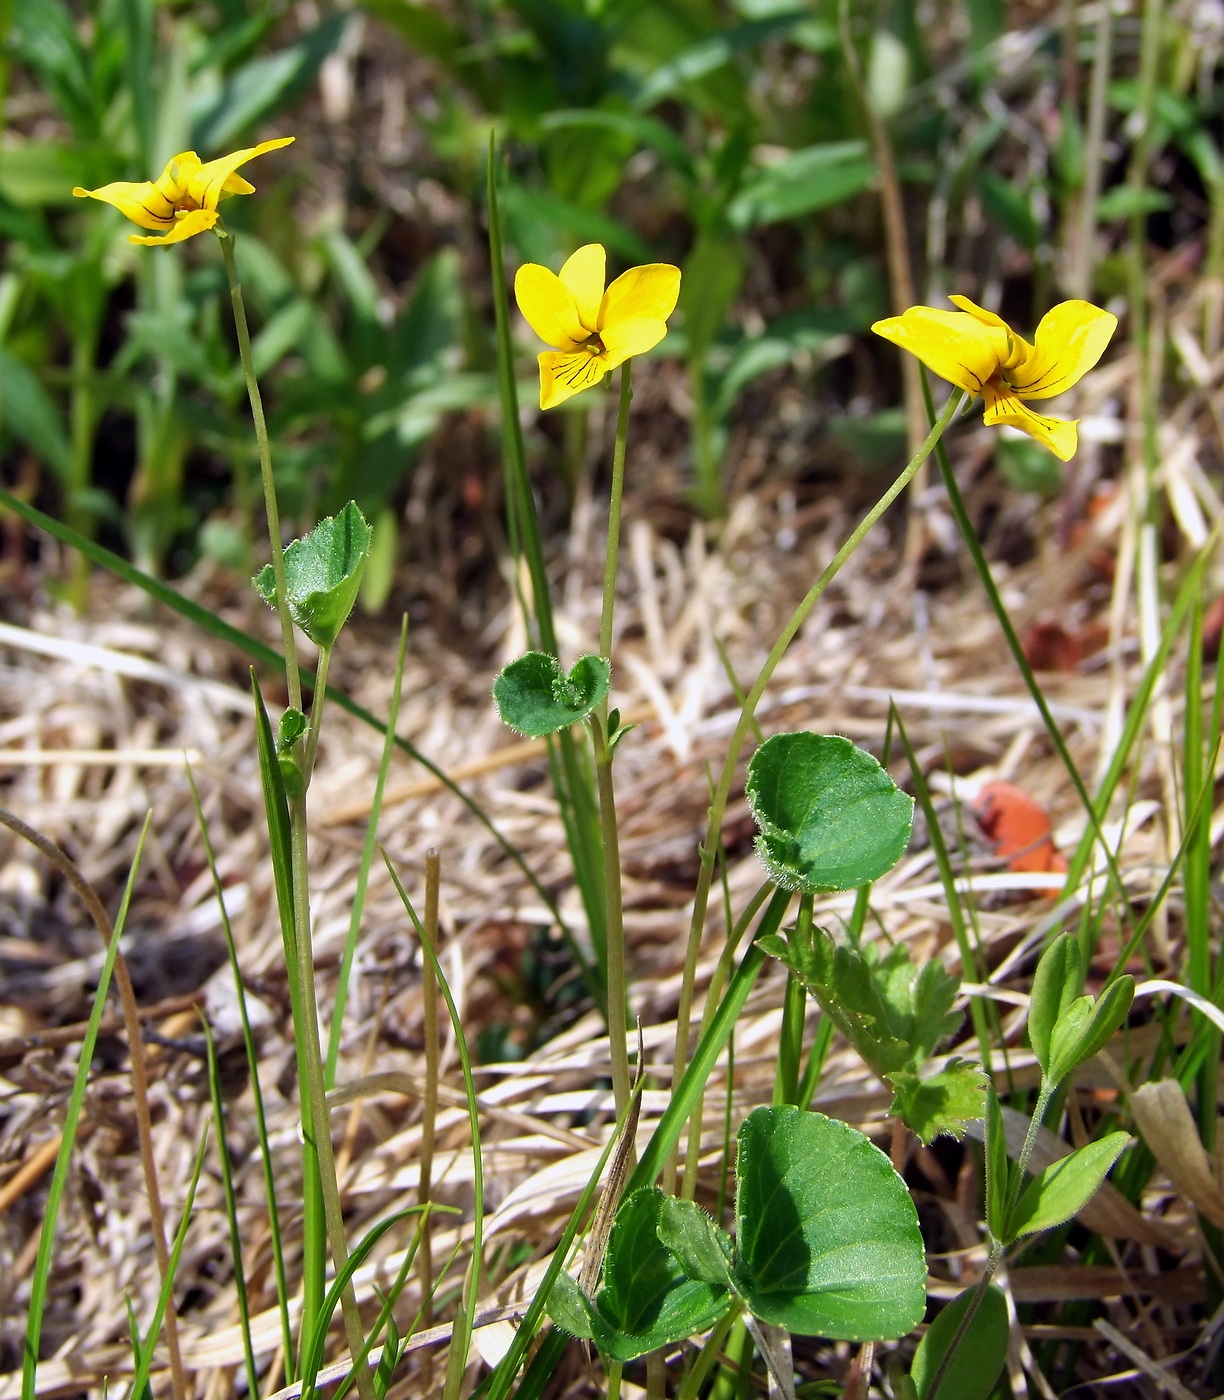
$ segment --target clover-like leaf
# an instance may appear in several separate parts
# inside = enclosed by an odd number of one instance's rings
[[[739,1130],[735,1287],[756,1317],[799,1334],[858,1341],[899,1337],[922,1319],[925,1301],[926,1264],[916,1212],[908,1190],[885,1155],[848,1124],[791,1106],[757,1108]]]
[[[712,1326],[731,1304],[728,1288],[690,1277],[674,1253],[660,1241],[658,1226],[667,1198],[657,1187],[645,1187],[631,1194],[618,1208],[608,1243],[602,1287],[591,1310],[592,1334],[599,1349],[616,1360],[629,1361],[652,1350],[687,1338]]]
[[[998,1285],[990,1284],[985,1290],[968,1326],[959,1338],[956,1351],[945,1368],[934,1400],[986,1400],[991,1395],[1006,1358],[1009,1333],[1006,1297]],[[978,1290],[976,1285],[965,1290],[943,1308],[925,1333],[915,1353],[911,1373],[919,1400],[928,1400],[935,1377],[961,1325],[961,1321]]]
[[[610,687],[610,665],[606,659],[592,655],[581,656],[567,675],[554,657],[544,653],[530,652],[508,665],[495,680],[493,692],[500,716],[506,724],[528,737],[539,738],[556,732],[586,717],[607,694]]]
[[[783,888],[818,893],[849,889],[869,882],[889,871],[907,848],[912,824],[913,799],[899,790],[877,760],[844,737],[803,732],[773,736],[759,747],[750,761],[746,792],[758,829],[757,852],[772,878]]]
[[[289,611],[294,621],[320,648],[332,647],[356,600],[371,539],[370,528],[355,503],[349,502],[336,516],[323,519],[311,532],[287,546],[283,553]],[[252,580],[258,593],[270,607],[278,607],[275,573],[269,564]]]
[[[980,1066],[954,1056],[945,1067],[925,1077],[903,1072],[886,1076],[896,1091],[889,1113],[899,1118],[927,1145],[942,1133],[958,1139],[963,1136],[968,1122],[984,1117],[987,1076]]]

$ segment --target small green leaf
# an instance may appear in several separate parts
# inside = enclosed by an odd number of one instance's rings
[[[791,1106],[759,1107],[744,1122],[738,1134],[737,1255],[734,1271],[736,1288],[756,1317],[797,1334],[858,1341],[898,1337],[914,1328],[924,1312],[926,1265],[915,1209],[908,1191],[886,1156],[849,1125]]]
[[[307,729],[307,719],[302,710],[290,707],[282,713],[278,726],[276,742],[277,753],[285,753],[300,739]]]
[[[592,1340],[594,1335],[591,1319],[591,1306],[579,1286],[569,1275],[562,1271],[557,1275],[545,1306],[549,1316],[558,1327],[572,1336],[586,1340]]]
[[[659,1239],[676,1257],[685,1273],[691,1278],[726,1289],[731,1288],[730,1261],[732,1256],[731,1241],[694,1202],[666,1197],[660,1210],[657,1231]]]
[[[985,1111],[985,1087],[988,1079],[979,1065],[954,1056],[942,1070],[923,1078],[906,1071],[886,1076],[896,1091],[890,1113],[899,1118],[928,1146],[941,1133],[958,1139],[963,1136],[967,1122],[983,1118]]]
[[[987,1087],[984,1141],[985,1145],[985,1196],[987,1229],[996,1240],[1003,1240],[1006,1225],[1004,1211],[1010,1183],[1010,1170],[1005,1131],[1000,1104],[992,1083]]]
[[[986,1289],[968,1327],[959,1340],[956,1351],[942,1375],[935,1400],[989,1400],[1006,1358],[1009,1332],[1006,1298],[999,1286],[990,1284]],[[927,1400],[934,1379],[978,1287],[972,1286],[961,1293],[942,1309],[921,1340],[915,1353],[911,1373],[919,1400]]]
[[[581,656],[567,676],[553,657],[543,653],[531,652],[513,662],[501,672],[494,683],[493,695],[503,722],[523,734],[535,738],[554,733],[586,717],[607,694],[610,687],[610,666],[607,660],[593,655]]]
[[[1006,1235],[1000,1237],[1005,1244],[1022,1236],[1058,1226],[1080,1211],[1096,1192],[1129,1140],[1128,1133],[1119,1131],[1087,1145],[1054,1163],[1032,1178],[1019,1198],[1008,1222]]]
[[[629,1361],[652,1350],[687,1338],[712,1326],[731,1304],[728,1289],[688,1277],[675,1255],[660,1240],[657,1228],[666,1197],[657,1187],[645,1187],[635,1192],[620,1204],[609,1239],[602,1286],[592,1311],[594,1340],[601,1350],[616,1360]]]
[[[912,824],[913,799],[899,790],[877,760],[842,737],[803,732],[773,736],[758,748],[750,762],[746,793],[759,829],[757,851],[773,879],[783,888],[818,893],[849,889],[869,882],[890,870],[907,848]]]
[[[335,516],[324,519],[309,534],[291,543],[283,552],[290,613],[297,625],[320,647],[332,646],[356,599],[370,545],[371,531],[355,503],[350,502]],[[255,588],[270,607],[277,607],[275,573],[269,564],[253,580]]]
[[[1055,1028],[1081,994],[1084,975],[1082,955],[1076,938],[1071,933],[1064,933],[1045,950],[1034,973],[1028,1017],[1029,1036],[1036,1058],[1043,1071],[1048,1075],[1051,1061],[1051,1039]]]
[[[1101,1050],[1126,1018],[1134,995],[1135,985],[1134,978],[1127,974],[1113,981],[1091,1007],[1091,1012],[1077,1028],[1075,1035],[1064,1034],[1062,1025],[1058,1025],[1052,1038],[1050,1078],[1057,1082]]]

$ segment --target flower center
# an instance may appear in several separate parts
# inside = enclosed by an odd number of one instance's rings
[[[582,348],[584,348],[590,355],[595,356],[605,354],[606,350],[599,333],[592,333],[583,344]]]

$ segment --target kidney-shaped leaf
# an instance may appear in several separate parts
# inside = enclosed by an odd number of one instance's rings
[[[594,1304],[594,1339],[601,1350],[615,1359],[626,1362],[657,1348],[682,1340],[711,1327],[725,1312],[731,1301],[728,1289],[688,1277],[675,1255],[659,1240],[658,1225],[667,1197],[657,1187],[645,1187],[633,1193],[619,1206],[609,1239],[602,1286]]]
[[[758,853],[773,879],[784,888],[816,893],[854,888],[882,876],[897,862],[909,842],[914,800],[899,790],[876,760],[843,737],[802,732],[772,736],[756,750],[749,766],[746,794],[759,828]]]
[[[908,1191],[886,1156],[848,1124],[790,1106],[758,1108],[744,1121],[739,1133],[735,1286],[756,1317],[797,1334],[858,1341],[894,1338],[910,1331],[922,1318],[925,1302],[926,1264],[916,1212]]]
[[[503,722],[528,737],[537,738],[554,733],[586,717],[608,692],[610,684],[610,666],[607,660],[593,655],[581,656],[567,676],[554,657],[544,653],[530,652],[509,665],[498,675],[493,688],[493,695]]]
[[[283,552],[289,608],[294,621],[317,646],[331,647],[355,603],[370,545],[371,530],[355,503],[349,502],[336,516],[323,519],[309,534],[289,544]],[[277,607],[275,575],[269,564],[253,580],[255,588],[270,607]]]

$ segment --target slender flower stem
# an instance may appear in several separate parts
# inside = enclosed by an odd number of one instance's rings
[[[606,937],[606,971],[609,1041],[615,1107],[618,1119],[627,1111],[631,1091],[627,1039],[628,1004],[619,843],[612,770],[614,736],[608,729],[608,704],[605,697],[591,717],[590,728],[593,741],[601,839]],[[631,359],[621,366],[619,405],[613,456],[600,631],[600,656],[610,661],[614,615],[629,412],[632,398]]]
[[[290,804],[292,870],[296,942],[295,970],[297,981],[299,1016],[294,1030],[308,1096],[308,1125],[318,1162],[328,1240],[335,1272],[340,1273],[348,1262],[348,1251],[327,1106],[316,994],[309,912],[307,833],[303,796]],[[365,1339],[352,1285],[342,1293],[341,1303],[349,1349],[355,1360],[361,1354]],[[373,1384],[368,1367],[356,1366],[357,1387],[363,1400],[374,1400]]]
[[[600,656],[610,660],[616,587],[629,411],[632,398],[631,370],[632,360],[628,359],[621,366],[619,405],[613,456],[600,631]]]
[[[687,1064],[691,1013],[696,970],[722,822],[743,746],[754,721],[756,708],[787,648],[824,592],[865,537],[922,466],[965,399],[964,392],[956,388],[923,443],[885,493],[869,511],[804,597],[779,635],[744,702],[709,810],[706,837],[700,849],[700,869],[695,894],[685,957],[674,1054],[673,1083],[677,1083]],[[665,1171],[665,1190],[670,1190],[675,1177],[674,1154]]]
[[[303,707],[292,620],[288,608],[288,597],[278,509],[266,421],[251,352],[250,338],[242,291],[237,272],[233,238],[219,222],[213,227],[220,241],[229,287],[242,367],[250,401],[260,464],[285,662],[290,705],[297,710]]]
[[[597,715],[591,715],[589,726],[593,741],[602,845],[607,936],[606,967],[609,1043],[614,1099],[618,1120],[627,1109],[631,1092],[627,1040],[628,1004],[618,832],[612,771],[612,757],[605,722]]]

